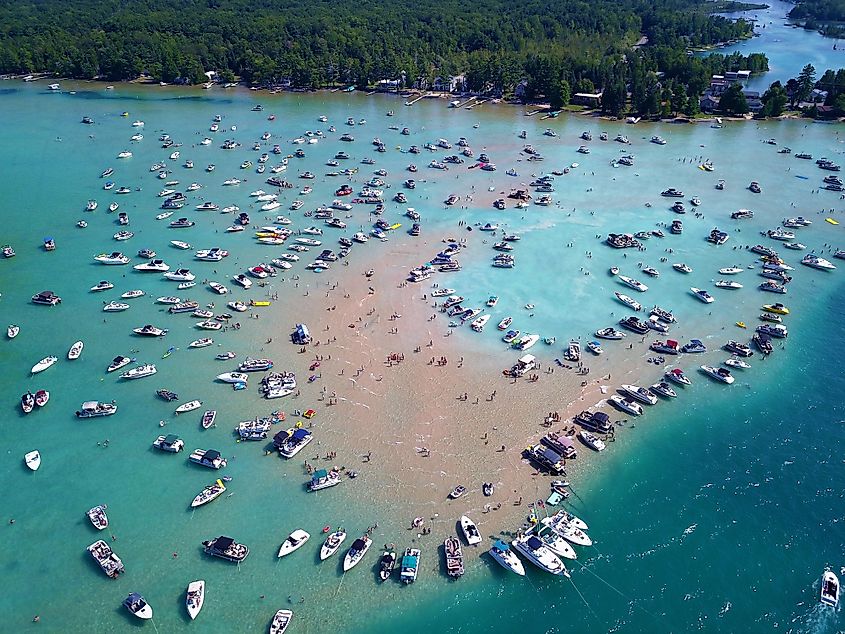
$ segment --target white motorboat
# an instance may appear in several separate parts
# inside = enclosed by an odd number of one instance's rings
[[[657,402],[657,398],[645,388],[635,385],[623,384],[620,389],[633,398],[649,405],[655,405]]]
[[[498,539],[488,551],[491,557],[504,568],[520,576],[525,576],[525,570],[521,561],[511,549],[507,543]]]
[[[107,507],[104,503],[103,505],[98,505],[91,508],[86,512],[86,515],[93,526],[98,530],[103,530],[109,527],[109,521],[106,513]]]
[[[188,282],[194,281],[196,278],[195,274],[191,273],[189,269],[179,268],[178,270],[165,272],[163,276],[166,279],[171,281]]]
[[[338,529],[338,530],[328,535],[320,551],[320,559],[322,561],[330,557],[338,551],[340,547],[347,537],[347,533],[342,529]]]
[[[81,341],[76,341],[70,348],[67,354],[68,360],[75,360],[79,358],[81,354],[85,344]]]
[[[551,526],[554,521],[553,517],[542,518],[539,526],[535,529],[535,533],[552,552],[560,557],[572,560],[577,560],[577,554],[571,544],[551,529]]]
[[[751,364],[736,357],[732,357],[724,361],[724,364],[730,367],[734,367],[742,369],[747,369],[751,368]]]
[[[37,471],[40,466],[41,462],[41,456],[39,451],[34,450],[29,452],[24,455],[24,461],[26,465],[29,469],[33,471]]]
[[[184,413],[198,409],[202,406],[202,402],[198,400],[193,400],[182,404],[175,409],[175,414],[180,414]]]
[[[668,398],[677,398],[677,393],[666,381],[662,381],[654,384],[649,388],[650,391]]]
[[[218,282],[214,281],[209,281],[208,286],[217,293],[222,295],[228,293],[228,289],[222,284]]]
[[[404,552],[400,565],[400,579],[402,583],[407,584],[413,583],[417,577],[419,569],[419,562],[421,554],[420,549],[409,547]]]
[[[636,311],[642,311],[642,305],[632,298],[624,294],[617,292],[613,293],[619,301],[629,307]]]
[[[181,250],[188,250],[192,249],[192,245],[186,242],[177,240],[171,240],[170,243],[173,246]]]
[[[684,373],[680,368],[675,368],[667,370],[663,375],[668,379],[678,384],[683,385],[691,385],[691,381]]]
[[[182,303],[182,299],[176,296],[161,296],[156,299],[156,303],[168,305],[174,305]]]
[[[705,303],[713,303],[714,299],[707,291],[693,287],[691,287],[690,290],[694,296],[695,296],[701,301]]]
[[[143,620],[148,620],[153,618],[153,609],[139,593],[135,593],[133,592],[124,600],[123,605],[135,616]]]
[[[714,283],[717,288],[736,290],[743,288],[743,284],[730,280],[719,280]]]
[[[514,539],[511,544],[515,550],[523,555],[532,563],[541,569],[552,574],[569,576],[569,574],[560,558],[556,555],[535,535],[527,535]]]
[[[98,292],[114,288],[114,284],[106,280],[102,280],[90,288],[90,292]]]
[[[730,371],[725,368],[721,368],[707,365],[701,365],[700,368],[704,373],[721,382],[728,384],[734,383],[735,378],[731,375]]]
[[[127,299],[132,299],[140,297],[145,295],[144,291],[139,289],[135,289],[123,293],[120,298]]]
[[[625,284],[630,287],[640,292],[644,292],[648,290],[648,286],[644,284],[633,278],[626,276],[622,275],[618,275],[617,279],[618,279]]]
[[[166,272],[171,268],[163,260],[155,259],[133,266],[133,269],[140,272]]]
[[[142,378],[154,375],[157,371],[155,364],[143,364],[127,371],[121,374],[119,378],[130,380]]]
[[[56,363],[58,359],[54,356],[49,356],[44,358],[33,366],[32,365],[31,372],[32,374],[36,374],[42,372],[50,367]]]
[[[213,339],[209,338],[200,338],[189,343],[188,346],[190,348],[200,348],[209,346],[214,344]]]
[[[741,273],[744,269],[737,267],[726,267],[718,270],[719,274],[724,275],[735,275]]]
[[[138,328],[133,329],[133,332],[138,335],[145,336],[153,336],[157,337],[166,335],[168,331],[167,329],[160,329],[152,325],[148,324]]]
[[[184,449],[184,441],[175,434],[159,435],[152,444],[152,446],[162,451],[172,453],[177,453]]]
[[[7,327],[7,336],[10,340],[14,338],[20,333],[20,326],[12,324]]]
[[[621,410],[634,416],[640,416],[643,412],[642,406],[637,403],[636,402],[618,395],[613,395],[607,400]]]
[[[128,357],[120,356],[115,357],[108,367],[106,371],[110,373],[122,368],[135,360]]]
[[[464,515],[460,517],[459,523],[465,539],[468,545],[476,545],[482,543],[482,538],[475,524],[468,516]]]
[[[838,606],[840,586],[838,577],[830,570],[824,572],[821,581],[820,598],[820,602],[824,605],[835,608]]]
[[[269,628],[269,634],[283,634],[290,624],[293,614],[294,613],[290,610],[281,609],[276,612]]]
[[[364,535],[360,538],[355,540],[345,556],[343,564],[343,571],[346,572],[351,569],[360,562],[372,544],[372,540],[368,535]]]
[[[130,259],[129,257],[119,252],[114,252],[110,254],[104,253],[94,256],[94,260],[105,265],[124,265],[129,263]]]
[[[201,610],[204,602],[205,586],[204,580],[191,581],[187,588],[186,599],[186,605],[187,611],[191,619],[194,620]]]
[[[603,451],[606,447],[605,443],[597,436],[590,432],[585,430],[580,430],[578,433],[580,439],[586,446],[598,452]]]
[[[310,538],[310,534],[302,529],[297,529],[292,532],[282,544],[278,552],[278,557],[281,558],[295,551],[304,545]]]
[[[815,254],[811,253],[805,256],[801,261],[801,263],[812,268],[823,270],[833,270],[837,267],[829,261]]]
[[[97,401],[87,401],[82,404],[81,409],[76,411],[75,415],[79,418],[90,418],[108,416],[112,415],[117,412],[118,407],[114,402],[110,403],[106,403]]]
[[[228,372],[217,375],[216,379],[223,382],[228,383],[245,383],[249,380],[249,375],[245,373],[237,372]]]
[[[124,311],[130,308],[130,305],[126,303],[112,301],[103,305],[103,312],[119,312]]]

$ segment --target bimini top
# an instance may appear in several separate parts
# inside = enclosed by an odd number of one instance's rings
[[[328,474],[327,470],[323,469],[322,469],[315,471],[312,477],[312,480],[316,480],[326,478]]]
[[[229,537],[221,536],[214,541],[216,542],[212,545],[214,549],[220,551],[225,551],[234,544],[234,539]]]
[[[203,459],[211,461],[215,460],[221,457],[220,451],[209,449],[204,453]]]
[[[527,541],[527,546],[533,550],[536,550],[543,546],[543,542],[535,536],[530,536]]]
[[[554,464],[558,463],[561,459],[560,455],[552,449],[546,448],[542,454],[547,460]]]
[[[363,550],[366,546],[366,542],[365,542],[361,539],[356,539],[352,545],[350,550],[354,550],[358,551]]]
[[[301,440],[312,434],[307,429],[301,428],[297,428],[291,436],[293,440]]]
[[[178,442],[178,435],[174,434],[168,434],[164,439],[164,443],[173,445],[177,440]]]
[[[609,422],[609,415],[604,412],[596,412],[592,414],[592,420],[598,422]]]
[[[495,548],[499,550],[506,551],[509,549],[509,545],[505,542],[501,540],[497,540],[494,545]]]
[[[417,567],[418,561],[418,557],[416,556],[407,555],[402,557],[402,567],[406,568],[409,567]]]

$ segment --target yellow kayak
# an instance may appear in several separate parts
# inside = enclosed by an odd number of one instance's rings
[[[401,227],[401,223],[397,223],[390,226],[391,231],[392,230],[395,230]]]
[[[253,306],[270,306],[272,302],[268,301],[250,301],[250,305]]]
[[[839,223],[838,221],[832,218],[826,218],[825,221],[833,225],[838,225]]]
[[[737,326],[744,329],[745,328],[747,327],[745,323],[746,322],[741,322],[736,322],[736,326]]]

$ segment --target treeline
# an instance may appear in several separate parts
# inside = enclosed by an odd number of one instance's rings
[[[799,0],[794,8],[791,9],[788,15],[791,19],[798,21],[814,20],[817,22],[838,22],[845,21],[845,0]]]
[[[469,89],[512,91],[534,59],[545,56],[566,67],[568,75],[601,84],[609,60],[618,61],[643,34],[648,37],[649,47],[664,48],[680,55],[690,47],[711,45],[751,34],[749,25],[709,14],[715,5],[704,0],[569,0],[565,2],[493,0],[317,0],[92,0],[23,2],[0,0],[0,73],[48,72],[67,77],[124,80],[146,73],[159,81],[205,82],[204,71],[217,70],[225,81],[238,77],[261,85],[287,79],[298,87],[319,87],[329,84],[370,85],[379,79],[404,77],[404,85],[466,71]]]

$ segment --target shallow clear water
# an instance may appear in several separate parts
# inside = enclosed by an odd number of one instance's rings
[[[711,287],[718,267],[752,264],[752,254],[733,248],[765,240],[758,233],[790,214],[815,220],[799,240],[818,250],[845,243],[819,212],[842,204],[833,192],[813,193],[824,175],[812,163],[776,153],[784,145],[841,161],[840,128],[800,122],[628,127],[572,117],[551,122],[522,117],[518,109],[450,110],[439,100],[404,108],[398,100],[357,95],[260,95],[264,113],[249,112],[258,98],[247,91],[184,98],[182,91],[81,85],[76,95],[43,92],[43,85],[6,84],[0,114],[0,155],[8,185],[0,190],[4,241],[15,245],[18,257],[0,262],[0,323],[20,323],[22,335],[0,345],[5,483],[1,567],[8,590],[0,595],[0,608],[14,632],[25,627],[35,613],[48,631],[122,631],[134,626],[120,605],[128,591],[140,591],[154,604],[158,631],[183,631],[189,626],[182,603],[188,581],[205,578],[209,589],[198,627],[208,632],[261,631],[290,597],[297,618],[291,632],[836,631],[839,617],[816,609],[818,578],[826,564],[838,571],[844,540],[842,521],[843,376],[835,367],[845,350],[835,327],[845,307],[842,268],[829,274],[798,266],[796,252],[784,256],[798,268],[787,298],[792,311],[788,344],[725,387],[699,376],[675,403],[654,409],[602,456],[600,467],[575,483],[575,508],[598,543],[574,567],[572,583],[529,569],[527,579],[512,578],[485,557],[469,556],[468,574],[454,585],[443,575],[439,552],[427,544],[415,586],[375,585],[375,554],[345,578],[335,561],[317,565],[318,530],[326,524],[347,526],[351,536],[378,521],[373,550],[391,540],[404,547],[404,518],[391,518],[389,504],[364,504],[366,487],[340,487],[311,497],[304,492],[300,464],[261,456],[261,446],[235,444],[228,428],[276,405],[212,382],[223,365],[211,359],[217,349],[186,350],[187,342],[200,336],[187,319],[165,315],[156,297],[176,293],[174,283],[96,264],[90,258],[107,249],[154,248],[171,266],[188,265],[202,277],[225,281],[248,265],[269,259],[245,234],[224,235],[230,217],[185,209],[199,224],[186,232],[168,230],[155,220],[162,184],[147,167],[168,154],[155,139],[165,130],[185,144],[172,169],[182,185],[195,180],[207,185],[198,194],[223,206],[232,202],[249,209],[248,193],[264,182],[253,170],[240,171],[241,160],[258,158],[249,148],[265,129],[289,152],[289,138],[327,126],[315,120],[325,113],[339,131],[348,115],[369,120],[351,144],[303,145],[308,158],[291,162],[287,179],[301,170],[325,171],[323,164],[340,147],[359,158],[373,154],[396,188],[412,159],[420,167],[409,203],[423,213],[424,232],[497,221],[524,236],[516,249],[517,269],[491,269],[489,247],[476,238],[462,258],[464,270],[447,281],[476,305],[500,295],[493,319],[512,313],[517,327],[557,338],[585,337],[624,314],[611,291],[626,290],[605,272],[614,263],[651,286],[643,301],[675,309],[680,339],[707,334],[713,350],[698,362],[721,360],[718,348],[739,319],[753,324],[760,303],[778,300],[753,288],[759,283],[751,270],[739,276],[747,288],[729,295],[716,289],[717,302],[706,308],[686,292],[691,285]],[[165,419],[188,448],[215,447],[231,458],[232,495],[191,513],[189,499],[220,474],[187,465],[185,456],[155,453],[148,447]],[[701,197],[703,218],[683,215],[684,235],[650,239],[647,250],[623,256],[595,238],[610,231],[641,231],[675,219],[660,191],[671,186]],[[426,169],[428,152],[414,158],[393,149],[465,135],[477,153],[485,148],[500,168],[495,172]],[[486,203],[513,184],[573,162],[581,164],[554,183],[559,206],[497,212]],[[108,581],[90,562],[85,547],[97,538],[83,512],[107,501],[115,545],[129,572],[119,582]],[[180,392],[180,402],[198,398],[219,411],[219,427],[200,431],[196,414],[174,417],[172,406],[152,396],[159,386]],[[253,549],[241,568],[206,558],[198,548],[202,539],[229,533]],[[123,384],[104,367],[117,353],[157,364],[157,377]],[[223,349],[259,354],[265,334],[246,322],[241,332],[212,333]],[[220,245],[234,254],[221,264],[202,264],[167,244],[181,238],[198,248]],[[457,344],[511,359],[490,325],[481,336],[462,329]],[[84,399],[117,400],[120,410],[113,418],[77,421],[72,414]],[[278,562],[275,553],[291,529],[310,530],[314,545]],[[131,216],[132,241],[115,244],[110,235],[119,229],[105,207],[114,198]],[[105,317],[99,306],[124,290],[145,288],[147,297],[131,301],[130,311]],[[24,417],[18,407],[19,394],[44,386],[53,394],[45,409]],[[631,137],[632,145],[591,142],[592,154],[575,154],[581,130]],[[204,136],[214,113],[239,129],[217,134],[211,147],[191,147]],[[114,166],[117,186],[141,187],[125,197],[103,192],[98,174]],[[307,207],[330,201],[338,181],[315,179]],[[548,158],[534,165],[519,160],[519,130]],[[164,340],[138,340],[129,332],[144,322],[172,329]],[[34,291],[49,288],[65,298],[55,310],[27,302]],[[476,193],[471,210],[444,209],[441,201],[451,193]],[[294,301],[279,283],[278,322],[294,321]],[[48,353],[61,357],[56,366],[33,378],[27,369]],[[44,466],[31,474],[22,466],[21,455],[37,446]],[[717,248],[703,240],[714,225],[731,232],[731,241]],[[636,167],[612,169],[610,160],[622,152],[636,154]],[[84,356],[76,363],[63,358],[72,341],[84,339]],[[754,208],[755,220],[739,224],[728,218],[739,207]],[[145,120],[144,141],[130,145],[131,121]],[[638,261],[658,267],[663,275],[652,281],[636,271]],[[350,258],[361,265],[381,245],[372,241]],[[115,292],[88,293],[100,278],[116,283]],[[238,138],[241,149],[228,153],[217,148],[222,138]],[[350,230],[368,224],[366,210],[354,210]],[[377,156],[368,143],[379,135],[391,151]],[[199,285],[189,295],[203,301],[221,301]],[[249,179],[238,188],[222,188],[222,180],[237,175]],[[535,349],[545,362],[560,354],[560,346]],[[404,205],[389,204],[386,218],[400,222]],[[680,259],[695,269],[686,277],[669,268]],[[322,277],[302,271],[300,284],[323,284]],[[43,253],[41,238],[55,236],[58,249]],[[701,157],[714,160],[712,174],[696,168]],[[235,297],[261,298],[262,289],[233,293]],[[608,343],[609,357],[622,359],[627,352]],[[90,197],[101,207],[92,215],[82,210]],[[190,173],[176,165],[192,157],[197,167]],[[762,185],[760,196],[745,189],[751,179]],[[291,212],[298,229],[314,222]],[[666,146],[647,143],[652,134],[665,136]],[[114,159],[121,149],[132,148],[133,159]],[[541,135],[547,124],[561,135],[555,139]],[[167,359],[159,358],[170,344],[181,348]],[[302,387],[306,398],[316,398],[319,387]],[[407,139],[387,125],[409,126]],[[95,118],[95,126],[79,124],[83,115]],[[208,162],[218,165],[212,176],[202,170]],[[719,178],[728,181],[723,192],[713,189]]]

